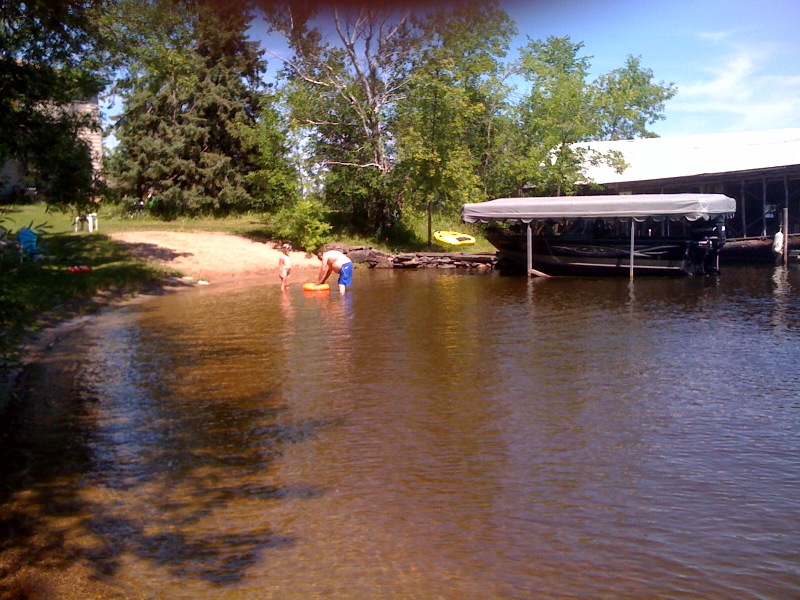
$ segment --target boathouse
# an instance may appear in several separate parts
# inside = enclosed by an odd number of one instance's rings
[[[665,193],[722,193],[737,200],[737,213],[727,224],[729,238],[773,237],[783,224],[783,219],[788,218],[788,228],[783,229],[784,233],[800,233],[800,128],[735,133],[677,136],[617,141],[592,142],[585,145],[600,152],[618,151],[629,166],[621,173],[606,165],[592,166],[586,171],[590,180],[601,185],[605,193],[622,194]]]

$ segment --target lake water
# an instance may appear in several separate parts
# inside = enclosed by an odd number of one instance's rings
[[[48,360],[70,365],[64,381],[36,386],[31,394],[67,394],[73,401],[65,412],[31,411],[16,416],[0,513],[23,523],[4,544],[37,549],[23,559],[97,582],[119,598],[356,598],[360,599],[625,598],[783,599],[800,597],[800,269],[727,267],[720,278],[531,280],[497,275],[357,269],[351,294],[305,294],[297,281],[286,295],[275,285],[196,288],[111,312],[59,345]]]

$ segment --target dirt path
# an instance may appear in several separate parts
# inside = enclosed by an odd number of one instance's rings
[[[156,263],[166,268],[175,270],[195,279],[215,283],[236,279],[259,278],[279,283],[277,268],[280,252],[273,243],[256,242],[237,235],[215,232],[186,232],[136,231],[110,234],[112,238],[128,245],[136,257]],[[291,251],[290,256],[293,265],[292,284],[301,284],[307,280],[313,279],[320,264],[318,257],[301,252]]]

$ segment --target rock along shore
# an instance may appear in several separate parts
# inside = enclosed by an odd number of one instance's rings
[[[416,252],[393,255],[362,246],[358,247],[352,247],[335,244],[330,244],[324,248],[338,250],[345,254],[355,263],[364,263],[371,268],[400,269],[416,269],[425,268],[448,269],[470,269],[482,271],[495,270],[497,263],[497,256],[493,253],[443,252]]]

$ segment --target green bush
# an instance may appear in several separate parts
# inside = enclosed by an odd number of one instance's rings
[[[312,252],[317,251],[327,240],[331,227],[326,221],[326,209],[316,200],[302,200],[291,206],[282,208],[275,215],[273,221],[273,227],[275,235],[280,238],[290,240],[296,248]]]

